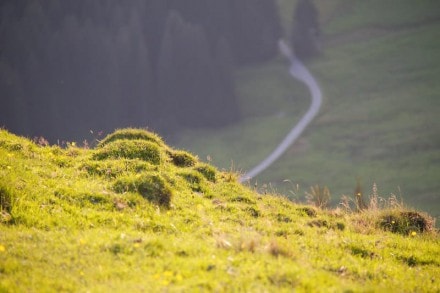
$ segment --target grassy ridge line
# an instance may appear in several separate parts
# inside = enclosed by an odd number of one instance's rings
[[[293,203],[282,196],[261,195],[237,182],[238,174],[218,171],[187,152],[170,148],[156,135],[142,130],[126,129],[111,134],[94,149],[79,148],[72,142],[65,149],[55,146],[39,145],[0,129],[0,291],[17,292],[92,291],[198,291],[299,291],[384,290],[433,292],[440,289],[438,279],[440,248],[438,235],[434,232],[431,219],[426,215],[405,210],[397,205],[383,209],[372,208],[361,213],[340,210],[328,211]]]

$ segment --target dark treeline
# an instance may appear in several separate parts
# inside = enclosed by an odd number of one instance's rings
[[[176,132],[182,127],[215,127],[230,124],[241,118],[234,90],[233,71],[235,66],[258,62],[274,56],[277,51],[276,45],[281,32],[275,1],[271,0],[138,0],[123,1],[113,0],[81,0],[69,1],[47,0],[3,0],[0,6],[0,125],[16,133],[29,136],[43,136],[54,142],[58,139],[83,140],[90,130],[108,132],[116,128],[128,126],[149,127],[166,135]]]
[[[304,60],[314,57],[319,53],[320,49],[318,40],[320,35],[320,31],[318,17],[318,11],[311,0],[298,0],[295,7],[293,17],[293,26],[291,38],[293,48],[296,56],[301,59]]]

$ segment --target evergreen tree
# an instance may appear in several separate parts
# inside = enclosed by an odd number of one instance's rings
[[[295,8],[293,16],[293,24],[294,26],[292,32],[292,46],[293,46],[295,55],[302,59],[306,59],[312,57],[318,53],[319,51],[318,37],[320,32],[319,27],[318,17],[318,13],[316,8],[313,3],[309,0],[299,0]]]
[[[147,0],[145,10],[140,12],[145,15],[141,19],[143,22],[143,26],[146,42],[149,48],[151,66],[152,68],[153,80],[156,81],[157,65],[162,39],[164,35],[165,24],[168,14],[167,1],[163,0]]]
[[[240,118],[240,111],[235,92],[235,86],[233,76],[234,67],[232,54],[229,43],[226,38],[222,38],[218,41],[215,53],[215,67],[217,71],[216,77],[218,98],[213,99],[211,107],[214,121],[216,126],[219,126],[234,123]]]
[[[233,31],[233,39],[231,43],[236,59],[240,63],[251,63],[265,60],[277,54],[277,43],[281,35],[281,29],[275,1],[271,0],[242,0],[232,2],[232,7],[233,23],[232,27]]]
[[[238,111],[235,104],[234,88],[231,76],[232,69],[229,50],[225,40],[220,47],[217,60],[212,57],[206,36],[202,27],[185,22],[177,11],[173,11],[168,17],[160,55],[158,70],[158,88],[162,106],[162,115],[167,118],[173,112],[173,120],[167,119],[167,123],[175,123],[167,126],[171,128],[179,126],[199,127],[218,126],[230,122],[236,121],[238,117]]]
[[[175,132],[181,127],[196,127],[219,126],[238,120],[239,114],[232,75],[233,65],[257,62],[269,58],[277,53],[276,43],[280,35],[280,27],[274,0],[187,0],[132,0],[128,2],[113,0],[78,0],[74,1],[40,0],[2,0],[0,7],[0,124],[19,134],[30,136],[44,136],[54,143],[57,139],[82,140],[92,130],[111,131],[115,128],[126,126],[148,126],[163,130],[168,134]]]

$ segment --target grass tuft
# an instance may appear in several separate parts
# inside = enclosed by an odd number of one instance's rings
[[[197,161],[197,158],[189,153],[184,151],[178,150],[170,150],[168,153],[174,165],[180,167],[190,167],[195,165]]]
[[[322,187],[319,186],[319,185],[315,185],[310,187],[310,192],[306,192],[306,198],[308,203],[313,205],[318,208],[322,209],[327,207],[329,202],[331,198],[331,195],[329,190],[326,186]]]
[[[384,211],[380,217],[378,221],[381,228],[387,231],[404,235],[412,235],[413,232],[417,233],[430,232],[434,231],[434,219],[425,213],[413,211],[392,210],[390,211]]]

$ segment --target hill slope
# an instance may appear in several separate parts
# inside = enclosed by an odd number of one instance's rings
[[[440,290],[440,242],[430,217],[424,214],[405,210],[391,200],[380,210],[381,203],[372,203],[362,212],[335,210],[331,211],[295,204],[281,196],[261,194],[237,182],[237,174],[219,171],[186,152],[170,148],[156,134],[136,129],[124,129],[109,135],[94,149],[79,148],[73,143],[68,143],[66,148],[46,145],[42,138],[38,144],[0,129],[0,291],[15,292],[32,291],[72,291],[113,292],[165,290],[178,291],[206,290],[211,291],[292,291],[332,291],[355,290],[436,291]]]

